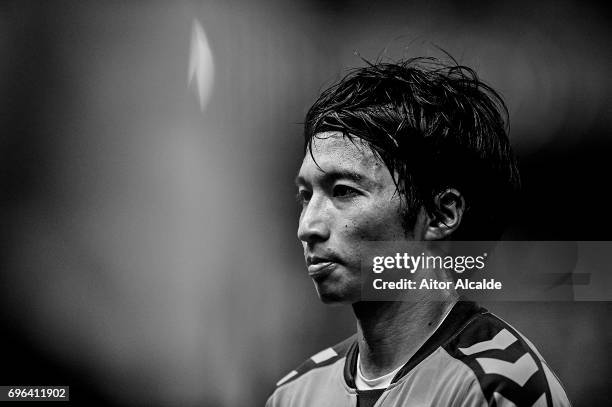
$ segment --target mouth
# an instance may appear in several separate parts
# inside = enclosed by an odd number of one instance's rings
[[[314,257],[308,257],[306,261],[309,276],[315,280],[319,280],[327,276],[338,266],[337,262],[331,259],[322,258]]]

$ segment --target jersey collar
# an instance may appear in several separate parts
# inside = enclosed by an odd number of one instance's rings
[[[488,312],[483,308],[471,301],[459,300],[453,307],[438,329],[435,331],[423,345],[398,372],[393,379],[391,383],[395,383],[403,377],[422,361],[439,347],[443,346],[448,341],[469,321],[476,315]],[[357,367],[358,345],[356,335],[355,339],[348,349],[344,369],[344,378],[348,386],[355,389],[355,376]]]

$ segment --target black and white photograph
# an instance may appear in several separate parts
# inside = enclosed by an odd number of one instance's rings
[[[573,407],[610,405],[612,365],[612,218],[607,210],[612,169],[612,10],[602,2],[536,1],[262,0],[143,1],[9,0],[0,3],[1,186],[0,317],[0,405],[304,407]]]

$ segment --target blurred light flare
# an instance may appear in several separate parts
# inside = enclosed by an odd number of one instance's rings
[[[212,52],[202,25],[197,19],[194,19],[192,27],[189,67],[188,81],[194,88],[200,105],[201,111],[204,111],[210,97],[213,85],[214,73],[214,64]]]

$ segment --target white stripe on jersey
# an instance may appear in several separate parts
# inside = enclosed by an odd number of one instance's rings
[[[323,362],[333,357],[337,356],[337,352],[332,348],[328,348],[311,357],[311,358],[314,362],[318,364]]]
[[[494,392],[493,395],[497,407],[517,407],[516,404],[511,401],[507,399],[501,394],[497,392]]]
[[[546,394],[547,393],[542,393],[542,394],[538,399],[532,406],[533,407],[547,407]]]
[[[506,329],[502,329],[494,338],[485,341],[479,342],[473,345],[466,348],[458,348],[462,353],[466,355],[470,355],[481,352],[489,350],[503,350],[512,344],[517,341],[517,338],[513,335]]]
[[[495,374],[502,375],[512,380],[521,386],[522,386],[528,381],[531,376],[539,370],[537,365],[532,357],[529,353],[526,353],[514,363],[492,358],[476,358],[476,360],[481,366],[486,374]]]
[[[281,385],[296,375],[297,375],[298,372],[295,370],[293,370],[281,379],[276,383],[276,386],[280,386]]]

